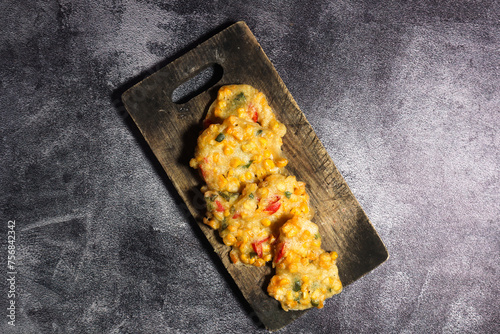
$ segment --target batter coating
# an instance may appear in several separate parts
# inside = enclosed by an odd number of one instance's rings
[[[258,123],[265,128],[271,129],[282,137],[286,131],[285,126],[277,120],[263,93],[249,85],[228,85],[222,87],[218,92],[217,98],[210,107],[204,122],[205,127],[214,123],[221,123],[227,118],[232,115],[237,116],[246,120]]]
[[[276,268],[276,274],[272,278],[267,290],[269,294],[280,302],[284,310],[300,310],[313,307],[322,308],[325,299],[341,292],[342,285],[338,275],[338,270],[336,264],[337,252],[325,252],[321,247],[321,239],[317,225],[306,219],[295,216],[281,227],[276,249],[274,261]]]
[[[205,199],[207,203],[207,216],[203,222],[215,229],[219,229],[219,234],[226,245],[232,247],[230,256],[233,263],[241,262],[257,266],[261,266],[272,259],[273,250],[272,245],[279,233],[279,227],[286,221],[295,216],[311,218],[313,214],[309,204],[309,196],[306,192],[305,183],[296,180],[295,176],[287,176],[279,174],[267,176],[260,184],[252,183],[246,185],[241,194],[225,192],[209,191],[205,192]]]
[[[220,124],[212,124],[199,136],[195,156],[190,162],[190,166],[199,170],[209,189],[220,191],[239,192],[247,184],[261,180],[268,175],[285,172],[283,168],[289,162],[283,156],[281,151],[282,137],[285,131],[275,131],[262,127],[260,124],[231,115]]]

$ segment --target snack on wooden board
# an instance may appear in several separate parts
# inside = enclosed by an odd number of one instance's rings
[[[229,85],[221,88],[204,121],[205,130],[199,136],[194,158],[190,162],[190,166],[199,170],[207,185],[202,187],[207,206],[207,214],[203,221],[206,225],[218,230],[224,244],[231,247],[230,256],[232,262],[253,265],[259,267],[272,260],[276,273],[267,289],[269,294],[280,302],[284,310],[300,310],[313,307],[322,308],[324,300],[340,292],[342,288],[336,264],[337,253],[321,250],[321,240],[317,225],[310,221],[313,215],[304,183],[289,175],[285,167],[288,162],[281,152],[282,138],[286,132],[286,127],[277,120],[263,93],[248,85]]]
[[[296,310],[314,307],[322,308],[324,300],[340,292],[342,288],[336,264],[337,252],[328,253],[321,248],[321,239],[317,225],[306,219],[295,216],[281,227],[279,237],[277,241],[275,260],[276,274],[272,278],[267,290],[270,295],[279,301],[285,310],[292,309]]]

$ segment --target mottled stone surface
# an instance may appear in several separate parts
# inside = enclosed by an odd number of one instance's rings
[[[16,221],[16,327],[7,325],[7,283],[1,278],[1,333],[265,333],[212,251],[130,119],[123,112],[118,97],[129,86],[233,22],[246,21],[332,157],[392,254],[389,261],[327,302],[323,310],[313,310],[280,332],[292,333],[499,333],[500,186],[499,182],[500,114],[500,8],[496,1],[251,1],[236,5],[231,1],[202,2],[192,1],[123,0],[95,2],[67,1],[7,1],[0,3],[0,81],[1,191],[2,277],[6,274],[7,221]]]

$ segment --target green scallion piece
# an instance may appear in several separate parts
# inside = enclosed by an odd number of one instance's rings
[[[243,92],[240,92],[235,98],[236,102],[237,101],[245,100],[246,98]]]
[[[225,139],[225,135],[222,133],[221,133],[214,139],[218,142],[220,142],[224,140]]]
[[[295,280],[294,282],[293,291],[297,292],[300,291],[301,291],[301,284],[299,280]]]

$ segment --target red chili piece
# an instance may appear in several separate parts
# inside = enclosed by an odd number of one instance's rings
[[[285,253],[285,243],[279,243],[277,247],[277,251],[275,259],[275,263],[278,263],[283,257]]]
[[[254,122],[257,122],[258,120],[258,113],[255,106],[252,104],[250,104],[248,108],[248,113],[249,111],[250,116]]]
[[[259,258],[261,258],[263,254],[262,245],[257,243],[252,243],[252,247],[255,252]]]
[[[199,168],[200,173],[204,180],[206,179],[206,173],[200,165]]]
[[[280,200],[280,196],[275,196],[275,199],[263,210],[270,213],[268,214],[274,214],[280,208],[281,204]]]
[[[264,239],[254,243],[252,243],[252,247],[255,252],[259,258],[262,258],[263,255],[262,244],[263,243],[268,240],[269,240],[270,237],[268,237]]]
[[[217,206],[217,207],[216,211],[220,212],[224,212],[225,210],[223,206],[220,202],[221,201],[216,200],[218,201],[215,201],[215,202]]]

